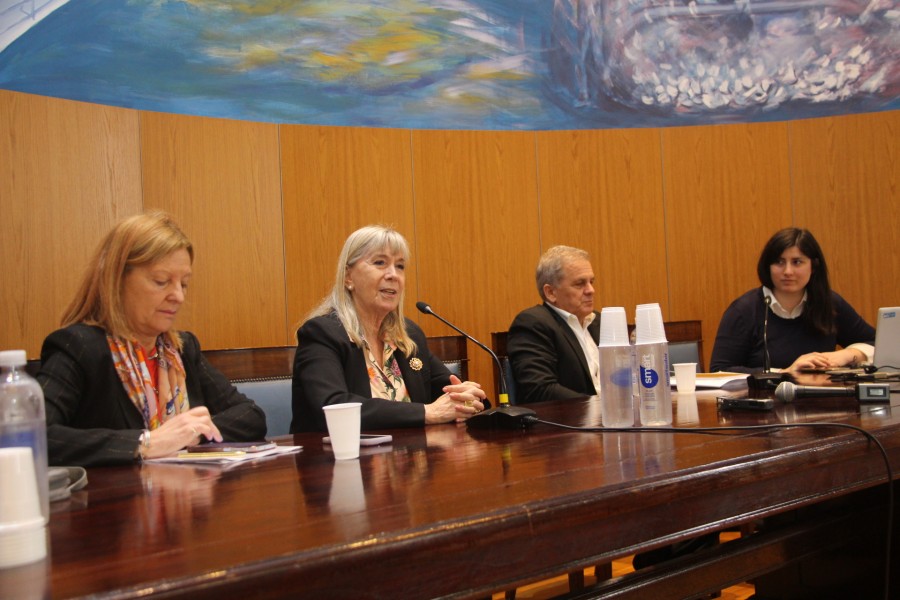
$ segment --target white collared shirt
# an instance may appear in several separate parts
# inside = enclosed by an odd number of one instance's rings
[[[584,352],[592,379],[597,395],[600,393],[599,352],[597,343],[593,338],[588,328],[597,315],[593,312],[584,319],[584,325],[581,324],[577,316],[553,305],[548,302],[547,304],[564,319],[577,338]]]
[[[796,319],[802,315],[807,301],[807,292],[805,291],[801,300],[793,309],[789,311],[782,306],[774,294],[775,293],[766,286],[762,286],[764,297],[768,297],[770,300],[770,306],[774,314],[785,319]]]

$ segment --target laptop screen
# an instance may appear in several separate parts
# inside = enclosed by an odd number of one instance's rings
[[[874,363],[879,371],[900,371],[900,307],[879,307],[876,328],[876,333]]]

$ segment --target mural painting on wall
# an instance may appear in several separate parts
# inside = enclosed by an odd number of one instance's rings
[[[146,110],[284,123],[454,129],[560,129],[658,126],[788,119],[900,108],[900,0],[53,0],[0,0],[0,88]]]

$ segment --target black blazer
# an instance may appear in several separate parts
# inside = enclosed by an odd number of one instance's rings
[[[361,426],[363,430],[425,426],[425,405],[432,402],[443,394],[443,387],[449,384],[450,372],[444,364],[430,353],[424,333],[413,321],[406,320],[407,331],[417,346],[416,354],[408,358],[399,351],[396,358],[412,402],[399,402],[372,397],[366,359],[363,350],[354,345],[335,313],[307,320],[297,332],[298,346],[294,361],[292,399],[293,418],[290,429],[292,433],[307,431],[328,431],[322,406],[350,402],[361,402]],[[413,364],[422,367],[414,370]]]
[[[99,327],[77,324],[54,332],[45,339],[41,353],[41,368],[37,376],[45,395],[49,464],[54,465],[70,465],[91,466],[132,463],[137,459],[140,433],[146,428],[141,413],[130,400],[116,371],[107,342],[105,330]],[[191,333],[182,331],[183,349],[181,354],[185,369],[188,398],[191,407],[206,406],[226,441],[254,441],[264,439],[266,432],[265,414],[256,404],[235,389],[223,375],[210,365],[202,354],[197,338]]]
[[[522,311],[516,316],[508,331],[507,340],[507,350],[516,388],[516,403],[521,404],[549,400],[580,398],[597,394],[582,347],[572,330],[550,306],[545,303]],[[588,328],[595,342],[599,342],[600,321],[599,314],[595,311],[595,319]]]

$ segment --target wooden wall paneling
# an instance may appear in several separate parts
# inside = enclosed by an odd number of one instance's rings
[[[488,346],[491,331],[506,330],[517,312],[535,302],[534,269],[540,251],[534,134],[527,132],[414,131],[413,137],[418,283],[418,298],[431,304],[435,311]],[[470,377],[489,390],[493,389],[493,372],[489,354],[469,343]],[[418,319],[429,336],[446,335],[454,332],[432,317],[418,314]]]
[[[287,343],[296,344],[295,326],[330,290],[334,283],[336,264],[343,245],[348,235],[362,226],[376,224],[392,225],[406,238],[411,247],[412,268],[407,269],[405,311],[415,311],[416,262],[409,130],[284,125],[281,129],[287,286],[290,336]]]
[[[637,303],[659,302],[665,315],[669,311],[659,129],[632,129],[626,130],[543,132],[538,134],[542,251],[557,244],[576,246],[590,251],[596,280],[595,306],[599,311],[602,306],[624,306],[632,323]]]
[[[195,246],[194,274],[188,298],[177,325],[197,333],[205,349],[280,345],[285,341],[286,322],[282,217],[279,178],[279,154],[277,125],[144,112],[141,119],[143,176],[146,208],[161,208],[173,214]]]
[[[140,165],[138,116],[135,111],[0,90],[0,210],[2,229],[0,235],[0,258],[4,272],[0,313],[4,325],[0,330],[0,349],[24,348],[30,358],[37,358],[45,336],[58,327],[63,310],[71,301],[88,260],[102,237],[118,219],[141,211]]]
[[[670,295],[670,312],[664,315],[667,320],[701,319],[703,323],[705,362],[709,363],[719,322],[723,312],[736,297],[758,284],[756,265],[762,246],[776,230],[791,224],[790,175],[788,165],[787,125],[783,123],[746,124],[673,128],[663,130],[663,166]]]
[[[849,301],[864,318],[874,325],[878,307],[900,305],[900,253],[896,250],[900,232],[900,110],[878,113],[798,121],[790,123],[791,156],[796,225],[810,229],[823,248],[828,263],[831,286]]]

